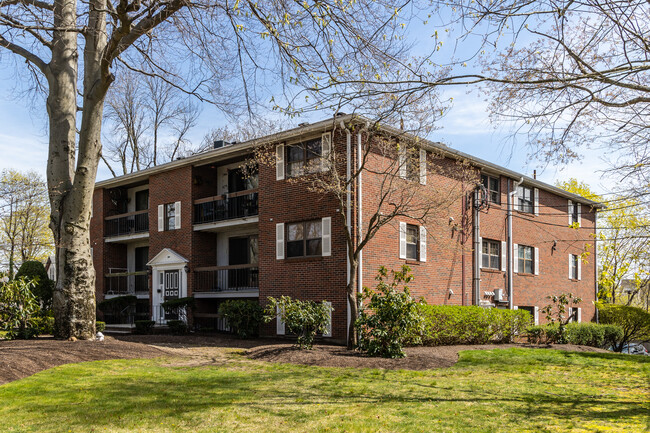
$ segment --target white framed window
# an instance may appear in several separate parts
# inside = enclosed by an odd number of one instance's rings
[[[481,264],[482,268],[499,269],[501,268],[501,242],[487,239],[482,239],[482,245]]]
[[[581,280],[581,260],[580,255],[569,254],[569,279],[574,280]]]
[[[571,200],[568,200],[567,209],[568,207],[568,224],[571,226],[577,225],[579,227],[581,224],[581,203],[575,203]]]

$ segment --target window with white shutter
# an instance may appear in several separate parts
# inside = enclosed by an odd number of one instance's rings
[[[539,215],[539,192],[538,188],[534,188],[534,213],[535,215]]]
[[[283,316],[284,311],[279,308],[281,307],[276,307],[276,331],[277,335],[285,335],[285,323],[282,319],[282,314]]]
[[[326,217],[322,219],[322,256],[331,256],[331,217]]]
[[[502,240],[501,245],[501,269],[502,271],[506,271],[507,261],[507,249],[506,242]]]
[[[519,272],[518,268],[519,260],[519,248],[518,244],[513,244],[513,270],[514,274]]]
[[[574,223],[574,205],[572,200],[567,200],[567,204],[568,224],[571,225]]]
[[[276,223],[276,260],[284,259],[285,255],[284,248],[284,233],[285,235],[284,223]]]
[[[326,330],[324,334],[323,333],[323,337],[331,337],[332,335],[332,306],[331,302],[324,301],[324,304],[326,304],[328,308],[329,312],[328,321],[326,325]]]
[[[419,232],[420,237],[420,241],[419,260],[422,262],[426,262],[427,256],[427,232],[426,227],[422,226],[420,226],[420,234]]]
[[[398,152],[398,163],[399,177],[406,179],[407,177],[407,150],[405,146],[400,146]]]
[[[420,149],[420,156],[419,160],[420,164],[419,177],[420,184],[425,185],[426,185],[427,177],[427,153],[425,149]]]
[[[539,275],[539,248],[535,247],[534,250],[534,275]]]
[[[407,226],[406,222],[399,222],[399,258],[402,259],[406,259],[406,236]]]
[[[577,221],[576,221],[579,227],[581,224],[581,204],[579,203],[577,203]]]
[[[332,137],[330,132],[322,134],[321,142],[322,154],[321,163],[321,170],[326,172],[329,168],[329,159],[331,154],[332,148]]]
[[[164,205],[158,205],[158,231],[161,232],[165,230],[165,212]]]
[[[478,256],[479,269],[484,267],[483,262],[483,242],[482,237],[479,236],[478,241],[478,249],[476,252],[476,253]]]
[[[581,260],[582,262],[580,255],[577,255],[577,279],[580,280],[581,280]]]
[[[176,229],[180,229],[181,227],[181,203],[182,202],[178,201],[174,203],[175,213],[175,224],[174,228]]]
[[[282,180],[285,178],[284,143],[276,145],[276,180]]]

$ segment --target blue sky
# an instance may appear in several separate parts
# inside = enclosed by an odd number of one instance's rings
[[[439,130],[435,131],[429,138],[436,141],[441,141],[454,148],[521,173],[532,176],[533,170],[537,168],[538,178],[549,183],[574,177],[586,181],[598,192],[604,192],[612,189],[609,183],[600,179],[599,171],[606,167],[597,151],[586,154],[583,159],[566,166],[545,168],[542,163],[527,160],[527,150],[521,140],[511,134],[508,126],[492,125],[488,117],[487,102],[476,91],[470,92],[464,87],[445,88],[442,99],[453,97],[453,108],[441,121]],[[0,161],[0,169],[11,168],[21,170],[33,169],[45,176],[47,153],[47,140],[43,101],[17,98],[14,90],[16,75],[4,56],[0,70]],[[197,145],[209,130],[226,124],[222,115],[208,104],[204,104],[200,118],[188,138]],[[436,55],[440,61],[441,56],[450,55],[453,47],[453,35],[447,34],[444,50]],[[101,180],[110,177],[110,173],[101,161],[97,179]],[[430,35],[430,26],[416,25],[413,34]],[[430,43],[426,36],[416,44],[416,51],[423,51]]]

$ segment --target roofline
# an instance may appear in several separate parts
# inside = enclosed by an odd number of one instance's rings
[[[259,145],[282,141],[300,135],[305,135],[331,127],[341,122],[348,123],[366,124],[373,121],[362,116],[349,114],[334,117],[308,125],[301,126],[277,133],[218,149],[213,149],[181,159],[136,172],[95,183],[95,188],[108,188],[145,180],[150,176],[172,169],[189,165],[208,163],[247,152]],[[540,188],[551,192],[559,196],[599,209],[607,207],[601,203],[587,199],[581,196],[482,159],[454,149],[442,143],[432,141],[384,124],[379,124],[380,129],[395,135],[407,136],[422,143],[426,147],[440,151],[447,156],[457,159],[464,159],[472,163],[481,169],[485,168],[492,172],[517,180],[523,178],[524,184]]]
[[[307,125],[301,126],[277,133],[239,143],[229,146],[217,149],[212,149],[187,157],[121,176],[96,182],[95,188],[109,188],[140,181],[145,180],[151,175],[156,174],[172,169],[190,165],[196,165],[204,163],[208,163],[247,152],[257,146],[262,144],[276,142],[288,139],[299,135],[308,134],[324,129],[340,121],[347,122],[351,120],[355,116],[349,115],[342,115],[337,117]]]

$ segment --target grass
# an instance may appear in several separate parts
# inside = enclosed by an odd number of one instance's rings
[[[580,353],[524,349],[497,349],[461,352],[460,361],[453,368],[420,372],[325,368],[252,362],[235,353],[221,366],[186,367],[170,365],[171,359],[102,361],[61,366],[0,387],[0,432],[52,431],[57,432],[216,432],[248,431],[258,433],[270,431],[292,432],[335,431],[360,432],[392,431],[417,432],[487,432],[510,431],[550,432],[638,432],[650,430],[650,361],[639,357],[612,354]]]

